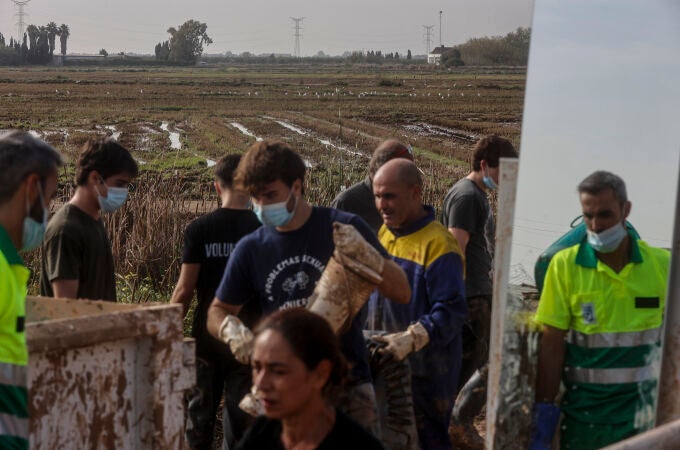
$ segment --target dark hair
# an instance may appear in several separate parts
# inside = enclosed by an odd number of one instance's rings
[[[233,187],[233,181],[234,173],[242,158],[242,156],[237,154],[233,154],[222,157],[216,164],[213,169],[213,172],[221,187],[229,189]]]
[[[36,173],[41,179],[43,189],[45,189],[45,179],[52,174],[56,174],[57,167],[63,164],[61,156],[55,149],[45,142],[23,131],[13,131],[0,138],[0,203],[5,203],[14,195],[21,183],[30,175]]]
[[[264,140],[251,145],[242,158],[234,177],[234,182],[251,194],[256,194],[263,189],[265,185],[280,180],[290,188],[296,179],[302,180],[304,194],[304,178],[306,170],[304,163],[300,155],[283,142]]]
[[[372,179],[379,168],[391,159],[400,158],[404,158],[413,161],[414,159],[410,146],[407,146],[395,139],[389,139],[382,142],[374,151],[369,163],[368,170],[370,178]]]
[[[585,178],[577,187],[579,194],[583,193],[587,193],[592,195],[596,195],[607,189],[612,189],[616,198],[622,206],[627,200],[627,192],[625,184],[622,178],[608,171],[596,171]]]
[[[338,339],[328,323],[324,318],[304,308],[291,308],[278,311],[264,318],[255,328],[256,336],[267,330],[274,330],[283,336],[289,344],[295,356],[302,360],[308,370],[314,370],[322,360],[329,360],[332,367],[328,381],[324,389],[326,393],[333,388],[343,385],[348,372],[347,362],[341,352]]]
[[[500,158],[504,157],[509,158],[517,158],[518,156],[511,142],[508,140],[495,135],[491,135],[480,139],[475,145],[473,152],[473,171],[477,172],[481,170],[481,161],[485,160],[488,166],[492,168],[498,167]]]
[[[76,169],[76,183],[79,187],[85,185],[89,176],[92,171],[96,171],[105,179],[111,176],[123,173],[127,174],[134,178],[138,175],[138,166],[129,151],[112,138],[99,138],[85,143],[79,156]]]

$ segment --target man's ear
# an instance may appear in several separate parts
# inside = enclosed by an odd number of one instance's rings
[[[216,191],[217,195],[221,197],[222,193],[222,191],[220,185],[218,181],[215,181],[213,184]]]
[[[624,204],[623,209],[623,213],[624,221],[628,217],[631,211],[632,205],[630,201],[626,201]]]

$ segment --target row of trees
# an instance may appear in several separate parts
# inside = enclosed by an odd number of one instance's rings
[[[475,38],[469,40],[465,43],[451,48],[445,49],[442,54],[442,65],[448,67],[466,65],[501,65],[524,66],[528,64],[529,47],[531,28],[520,28],[503,36]]]
[[[51,62],[54,53],[56,48],[56,38],[59,37],[61,54],[65,56],[67,49],[67,42],[70,35],[70,28],[65,24],[59,26],[54,22],[50,22],[44,26],[28,25],[21,42],[11,37],[8,43],[3,35],[0,32],[0,55],[2,55],[1,61],[23,64],[45,64]]]
[[[166,31],[171,35],[168,40],[157,44],[155,48],[155,53],[156,59],[163,61],[169,61],[180,64],[195,64],[203,52],[204,45],[210,45],[213,41],[207,34],[207,24],[194,20],[187,21],[178,28],[172,27]]]
[[[380,50],[376,51],[372,50],[364,52],[356,51],[354,52],[348,57],[349,61],[354,62],[380,63],[391,60],[399,60],[401,59],[412,60],[412,54],[410,48],[407,52],[406,56],[401,56],[398,52],[388,53],[383,54]]]

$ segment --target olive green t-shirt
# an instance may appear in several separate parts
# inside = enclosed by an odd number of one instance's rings
[[[57,211],[48,224],[44,241],[41,280],[41,296],[54,296],[51,282],[58,279],[79,281],[77,298],[116,301],[115,272],[111,245],[102,220],[96,220],[76,206],[68,203]]]

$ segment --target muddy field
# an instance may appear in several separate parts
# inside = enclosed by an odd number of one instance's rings
[[[60,198],[67,199],[72,190],[73,164],[81,145],[92,136],[112,135],[131,150],[143,171],[127,206],[109,219],[123,292],[135,298],[165,297],[176,277],[182,229],[193,216],[216,206],[209,167],[224,154],[241,152],[258,139],[282,139],[301,152],[309,169],[307,193],[313,203],[327,205],[339,191],[364,177],[370,153],[383,138],[395,137],[414,146],[416,161],[426,176],[426,201],[438,208],[448,187],[469,169],[470,148],[477,137],[495,132],[518,144],[526,73],[521,69],[465,70],[457,72],[436,72],[424,67],[292,66],[211,67],[205,68],[94,69],[90,68],[0,68],[0,129],[22,128],[50,142],[65,155],[68,162],[60,179]],[[139,279],[148,281],[142,290]]]

